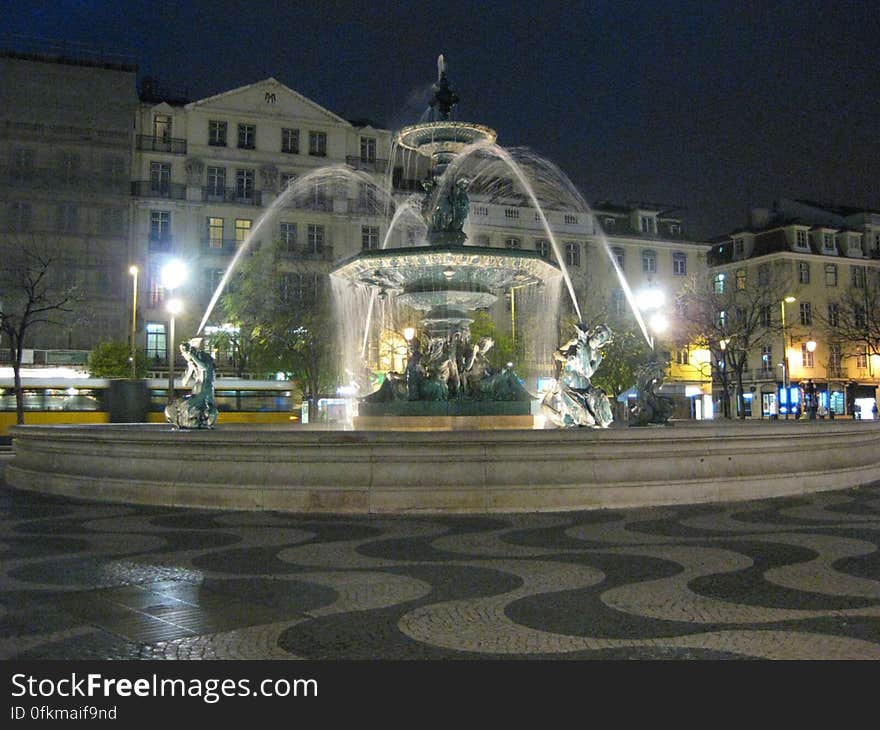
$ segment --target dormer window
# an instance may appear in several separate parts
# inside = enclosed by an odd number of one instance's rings
[[[796,247],[805,249],[808,247],[807,240],[807,231],[799,228],[796,232]]]
[[[822,234],[823,247],[823,251],[828,252],[834,252],[835,248],[834,237],[832,233],[826,232]]]
[[[734,255],[737,257],[742,257],[744,254],[745,246],[745,242],[743,238],[734,238]]]
[[[640,226],[641,232],[647,234],[651,234],[656,232],[656,222],[654,218],[650,216],[640,216]]]
[[[604,219],[604,226],[606,230],[612,230],[615,228],[616,220],[610,217]]]

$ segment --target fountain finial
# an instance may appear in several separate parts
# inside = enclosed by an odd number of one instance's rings
[[[430,102],[430,106],[436,109],[440,120],[450,120],[452,109],[460,99],[450,87],[446,72],[446,61],[444,55],[440,54],[437,61],[438,69],[438,77],[437,81],[432,88],[434,92],[433,96]]]

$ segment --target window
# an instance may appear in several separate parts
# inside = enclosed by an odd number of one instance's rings
[[[681,228],[680,224],[676,223],[671,223],[669,227],[669,231],[671,236],[677,236],[681,234]]]
[[[551,253],[551,248],[550,241],[546,239],[540,238],[535,240],[535,249],[539,254],[542,258],[550,258]]]
[[[564,224],[576,225],[578,222],[578,216],[571,214],[564,214]]]
[[[612,251],[616,262],[618,267],[621,271],[624,269],[625,257],[625,250],[621,247],[614,247]]]
[[[765,263],[760,265],[757,272],[757,282],[759,286],[765,286],[769,285],[770,277],[770,270],[769,265]]]
[[[801,325],[812,325],[812,319],[811,302],[800,302],[799,305],[800,321]]]
[[[61,232],[70,233],[76,232],[78,225],[78,210],[77,206],[70,204],[60,204],[56,210],[56,230]]]
[[[372,163],[376,162],[376,139],[372,137],[366,137],[362,136],[360,139],[360,160],[363,162],[367,162]]]
[[[314,156],[326,156],[327,152],[327,135],[323,132],[309,131],[309,155]]]
[[[726,327],[728,320],[727,313],[725,310],[721,310],[717,313],[716,320],[716,326],[722,328]]]
[[[851,283],[853,287],[861,289],[865,288],[866,270],[864,266],[851,266]]]
[[[211,146],[227,146],[227,121],[211,120],[209,121],[208,136],[208,144]]]
[[[286,172],[280,174],[281,187],[281,191],[288,190],[295,182],[298,176],[294,173]]]
[[[836,287],[838,282],[838,268],[836,264],[825,264],[825,283],[826,287]]]
[[[254,196],[255,175],[253,170],[238,169],[236,172],[236,197],[240,200],[252,200]]]
[[[626,312],[627,307],[625,293],[621,288],[616,288],[612,290],[612,310],[616,316],[623,316]]]
[[[222,249],[223,245],[223,234],[224,222],[223,218],[217,217],[208,217],[207,221],[208,247],[214,249]]]
[[[241,246],[247,239],[251,230],[252,222],[250,219],[243,219],[237,218],[235,221],[235,236],[236,246]]]
[[[842,358],[841,345],[837,343],[833,343],[829,345],[829,360],[828,362],[829,376],[839,376],[842,368]]]
[[[281,152],[286,153],[295,154],[299,154],[299,130],[291,128],[283,128],[282,131]]]
[[[504,212],[505,219],[512,220],[519,220],[519,209],[514,209],[506,208]]]
[[[27,231],[31,229],[32,221],[32,213],[30,204],[21,202],[12,202],[9,208],[9,225],[12,230],[17,231]]]
[[[801,228],[796,231],[796,248],[807,248],[807,232]]]
[[[687,258],[685,253],[679,252],[673,252],[672,257],[672,265],[674,275],[683,276],[687,274]]]
[[[170,211],[162,210],[150,210],[150,237],[151,241],[169,241],[171,236],[170,221]]]
[[[373,250],[379,248],[379,226],[361,226],[362,248],[365,250]]]
[[[308,224],[308,248],[311,253],[320,253],[323,249],[325,241],[325,227],[321,225]]]
[[[745,243],[743,238],[735,238],[734,241],[734,255],[737,257],[742,257],[744,254]]]
[[[835,247],[834,238],[833,234],[829,233],[823,233],[823,251],[830,252],[835,251]]]
[[[280,298],[284,303],[305,302],[315,302],[323,284],[320,275],[312,273],[292,273],[282,274],[280,286]]]
[[[286,251],[290,253],[294,252],[297,236],[297,228],[295,223],[289,222],[281,222],[279,225],[279,234],[282,246]]]
[[[868,358],[867,353],[863,351],[856,354],[856,367],[860,369],[866,369],[868,366]]]
[[[801,344],[802,364],[803,368],[814,368],[814,352],[810,351],[807,346],[807,342]]]
[[[150,191],[162,194],[168,194],[170,190],[171,174],[171,167],[169,163],[155,162],[150,162]]]
[[[616,223],[616,219],[609,217],[604,219],[603,226],[605,230],[614,230]]]
[[[315,183],[311,189],[311,194],[310,207],[315,210],[326,210],[328,206],[327,191],[326,183]]]
[[[238,123],[238,147],[242,149],[255,149],[255,124]]]
[[[687,348],[683,348],[676,351],[676,363],[680,365],[689,365],[689,353]]]
[[[471,204],[471,215],[478,216],[488,216],[488,206],[480,205],[475,205]]]
[[[165,326],[164,323],[147,323],[146,328],[147,337],[146,340],[146,355],[150,360],[164,362],[167,357],[167,350]]]
[[[738,269],[735,274],[736,282],[736,288],[741,291],[747,289],[747,271],[744,269]]]
[[[798,262],[798,279],[800,284],[810,284],[810,266],[809,262]]]
[[[839,304],[833,302],[828,304],[827,308],[828,316],[828,325],[833,328],[838,327],[839,325]]]
[[[640,228],[642,233],[650,234],[656,232],[656,222],[654,218],[650,216],[640,216]]]
[[[210,298],[220,285],[226,270],[221,268],[208,268],[204,270],[204,275],[203,279],[207,288],[207,294]]]
[[[207,193],[209,196],[220,197],[224,196],[226,184],[226,168],[222,167],[215,167],[209,166],[207,169]]]
[[[375,186],[370,183],[359,183],[358,188],[358,206],[361,211],[370,212],[377,212],[378,205]]]
[[[505,239],[505,247],[509,249],[521,249],[521,243],[520,238],[510,237]]]
[[[725,281],[726,275],[723,273],[719,273],[714,275],[713,280],[713,289],[716,294],[723,294],[725,290]]]
[[[644,273],[656,273],[657,269],[657,258],[655,250],[646,249],[642,251],[642,268]]]
[[[762,305],[759,310],[759,323],[761,327],[767,328],[771,326],[772,322],[772,309],[771,305]]]
[[[761,362],[761,370],[765,373],[770,373],[774,371],[773,365],[772,346],[766,345],[762,347]]]
[[[866,327],[867,322],[867,318],[866,309],[863,305],[857,304],[854,307],[854,323],[855,327],[860,328]]]
[[[171,138],[172,124],[172,120],[171,116],[163,114],[156,114],[154,117],[154,123],[153,128],[154,134],[154,138],[159,141],[167,141]]]
[[[576,267],[580,266],[580,245],[576,242],[566,242],[565,245],[566,265]]]

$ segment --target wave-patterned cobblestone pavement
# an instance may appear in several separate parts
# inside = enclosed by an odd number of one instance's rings
[[[586,512],[474,516],[318,516],[95,504],[0,488],[0,658],[7,659],[659,659],[880,659],[880,484],[845,491],[747,503]]]

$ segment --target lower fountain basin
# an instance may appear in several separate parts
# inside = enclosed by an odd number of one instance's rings
[[[233,509],[339,513],[475,513],[574,510],[744,500],[847,488],[880,480],[880,430],[874,422],[822,421],[722,423],[679,423],[671,428],[611,428],[606,430],[356,431],[309,430],[305,427],[224,426],[212,431],[176,431],[159,424],[76,426],[19,426],[11,428],[15,455],[4,471],[7,484],[22,489],[114,502]]]

